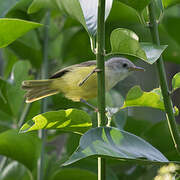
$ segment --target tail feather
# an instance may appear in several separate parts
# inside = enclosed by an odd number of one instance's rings
[[[48,86],[51,84],[52,80],[46,79],[48,80],[27,80],[22,82],[22,88],[25,89],[26,89],[26,87],[28,88],[35,87],[45,86],[43,87]]]
[[[49,96],[59,93],[60,92],[56,89],[53,89],[51,85],[51,84],[53,80],[49,79],[45,80],[31,80],[23,81],[22,84],[22,88],[25,90],[27,90],[27,93],[25,95],[27,104],[28,103],[30,103],[43,98]]]

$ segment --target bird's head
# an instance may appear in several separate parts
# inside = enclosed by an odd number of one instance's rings
[[[138,67],[134,65],[131,61],[126,58],[120,57],[114,57],[105,62],[106,71],[107,87],[107,89],[113,88],[112,87],[120,81],[124,79],[132,73],[132,72],[137,71],[144,71],[144,68]]]
[[[145,69],[140,67],[138,67],[131,62],[131,61],[126,58],[118,57],[114,57],[110,59],[106,62],[106,66],[108,66],[108,68],[118,73],[118,72],[124,74],[128,74],[134,71],[145,71]]]

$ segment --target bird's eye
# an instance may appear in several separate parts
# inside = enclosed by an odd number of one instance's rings
[[[126,63],[125,62],[122,66],[124,67],[122,68],[125,68],[129,65]]]

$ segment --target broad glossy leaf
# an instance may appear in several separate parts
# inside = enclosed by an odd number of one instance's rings
[[[146,131],[143,134],[143,138],[144,138],[149,142],[155,147],[159,149],[169,160],[174,161],[179,161],[180,159],[180,158],[174,146],[173,140],[172,140],[170,132],[168,126],[167,121],[164,120],[157,123],[152,126],[149,126],[149,128],[146,127]],[[164,141],[165,140],[167,141]]]
[[[90,130],[87,132],[81,137],[79,146],[69,159],[69,160],[64,163],[63,165],[68,165],[77,161],[84,158],[91,156],[106,156],[110,158],[125,159],[135,160],[134,161],[134,162],[141,161],[146,161],[141,158],[146,158],[148,163],[159,162],[168,162],[168,161],[160,152],[147,142],[140,138],[134,135],[122,130],[116,129],[118,128],[108,127],[98,127],[100,128],[95,128]]]
[[[175,75],[172,80],[172,90],[174,91],[179,88],[180,88],[180,72],[176,74]]]
[[[45,8],[46,9],[55,8],[55,5],[53,0],[33,0],[33,1],[29,7],[28,9],[28,13],[30,14],[38,12],[40,9],[44,9]]]
[[[147,43],[140,43],[141,47],[145,52],[147,57],[148,62],[151,64],[154,64],[152,63],[156,62],[157,58],[158,60],[159,58],[164,51],[168,46],[166,45],[161,45],[159,46],[151,43],[145,42]]]
[[[35,28],[42,26],[41,24],[29,21],[22,20],[18,19],[6,18],[1,18],[0,21],[0,48],[5,47],[14,41],[18,38],[22,36],[27,32]],[[13,30],[15,31],[12,31]]]
[[[149,92],[143,92],[139,86],[134,86],[134,87],[130,89],[126,97],[125,102],[122,108],[131,107],[139,107],[137,106],[149,107],[159,109],[163,111],[165,111],[165,109],[163,99],[161,92],[159,88],[153,90]],[[175,115],[178,115],[179,112],[177,108],[175,107],[174,106]]]
[[[139,43],[139,37],[132,31],[127,29],[121,28],[120,28],[113,30],[110,37],[111,45],[111,49],[112,47],[111,53],[116,54],[121,54],[133,56],[141,59],[148,63],[153,64],[160,56],[167,46],[158,46],[151,43]]]
[[[140,58],[144,60],[147,60],[146,54],[145,53],[141,47],[139,43],[139,37],[132,31],[127,29],[121,28],[119,28],[112,31],[110,38],[111,43],[112,53],[120,53],[129,55],[133,55]]]
[[[180,2],[180,0],[162,0],[163,4],[165,8],[175,5],[179,4]]]
[[[41,145],[41,141],[38,139],[36,135],[32,133],[24,134],[19,134],[17,130],[9,130],[2,133],[0,133],[0,140],[1,138],[0,145],[0,155],[3,155],[18,161],[23,164],[32,171],[35,166],[40,153]]]
[[[41,114],[36,116],[31,120],[24,124],[20,130],[20,132],[26,132],[34,130],[45,129],[60,129],[63,131],[68,131],[77,133],[81,134],[85,132],[90,128],[91,128],[92,124],[90,116],[84,111],[75,109],[68,109],[66,110],[52,111]]]
[[[136,0],[117,0],[133,8],[138,12],[141,13],[146,6],[150,3],[150,0],[140,0],[142,1]]]
[[[66,180],[78,180],[80,179],[85,180],[83,179],[90,180],[97,180],[97,174],[87,170],[75,168],[64,168],[59,170],[53,175],[51,180],[61,180],[59,179]]]
[[[85,0],[56,0],[57,4],[58,4],[59,8],[67,13],[72,17],[79,21],[89,33],[92,36],[94,36],[96,32],[97,28],[97,18],[98,4],[98,0],[93,0],[89,1]],[[106,18],[107,18],[110,12],[113,0],[106,0],[105,17]]]
[[[17,2],[16,5],[11,8],[6,15],[7,18],[11,18],[22,19],[29,21],[29,20],[37,22],[41,22],[42,18],[44,17],[45,13],[44,9],[40,10],[36,13],[32,14],[28,14],[28,12],[27,14],[28,8],[31,4],[33,0],[21,0]]]
[[[121,22],[121,25],[122,23],[125,28],[126,26],[127,25],[139,23],[139,17],[134,13],[136,13],[133,8],[130,7],[123,3],[118,3],[121,1],[115,0],[113,2],[113,3],[111,12],[108,18],[108,22],[106,23],[110,22],[114,22],[118,24],[120,24],[117,22]],[[109,28],[111,29],[112,32],[112,28],[115,28],[113,27],[109,27],[107,24],[106,29],[106,33]],[[127,24],[128,21],[131,24]],[[120,13],[117,12],[122,12]]]

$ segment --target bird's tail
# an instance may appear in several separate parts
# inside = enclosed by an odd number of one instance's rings
[[[27,80],[22,82],[22,88],[25,90],[27,90],[27,93],[25,95],[26,99],[26,103],[30,103],[43,98],[49,96],[59,93],[60,92],[56,89],[53,89],[51,86],[53,80],[52,79],[49,79],[45,80]]]

